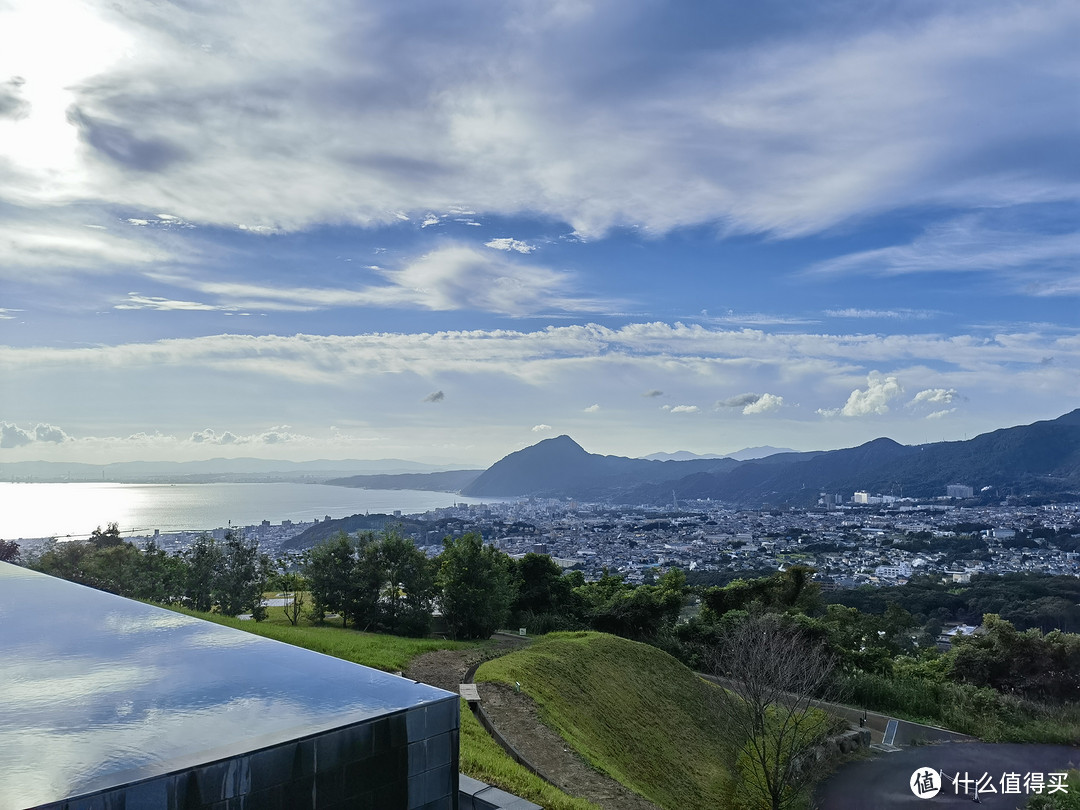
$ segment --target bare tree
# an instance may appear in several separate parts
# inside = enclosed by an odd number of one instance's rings
[[[783,618],[772,613],[750,614],[724,636],[712,659],[713,672],[727,686],[722,697],[727,713],[725,746],[729,753],[729,766],[736,783],[737,794],[748,806],[782,810],[798,805],[814,775],[806,757],[829,732],[830,720],[822,711],[812,708],[813,699],[822,696],[832,669],[832,659],[822,647],[812,645],[795,629],[783,623]]]

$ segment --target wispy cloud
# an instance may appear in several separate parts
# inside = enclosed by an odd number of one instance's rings
[[[315,288],[303,286],[273,286],[243,281],[199,280],[173,274],[158,273],[153,276],[160,281],[190,288],[221,299],[221,304],[212,308],[307,311],[341,307],[394,307],[441,311],[477,310],[512,316],[534,315],[539,313],[607,311],[619,303],[592,298],[577,292],[577,280],[569,273],[486,252],[466,244],[450,244],[423,255],[396,269],[373,268],[383,283],[351,288]],[[157,299],[139,299],[143,307],[152,306]],[[196,308],[179,306],[187,302],[165,302],[178,304],[159,308]]]
[[[131,292],[124,302],[114,305],[114,309],[123,310],[142,310],[146,309],[160,311],[235,311],[239,308],[232,306],[220,306],[199,302],[175,300],[158,297],[150,297]]]
[[[384,223],[431,220],[427,212],[540,213],[591,236],[624,224],[659,232],[694,223],[719,222],[732,230],[793,234],[814,232],[869,213],[927,202],[974,204],[1076,195],[1051,146],[1075,139],[1077,123],[1054,89],[1074,74],[1079,15],[1071,4],[927,6],[853,18],[828,7],[800,13],[798,27],[748,27],[737,50],[686,47],[679,36],[645,37],[673,25],[651,6],[611,3],[556,18],[527,5],[446,7],[431,2],[406,17],[387,5],[346,11],[328,4],[245,0],[223,8],[143,5],[83,11],[86,28],[125,59],[110,58],[104,45],[80,75],[55,73],[56,95],[68,86],[68,120],[28,98],[37,75],[3,90],[9,124],[78,134],[80,148],[65,175],[48,166],[28,172],[13,192],[38,203],[77,199],[171,213],[193,223],[291,229],[327,222]],[[34,65],[71,59],[59,43],[42,38]],[[633,47],[642,70],[611,71],[612,59]],[[1027,132],[1040,132],[1043,149],[1029,148]],[[455,37],[440,36],[452,12]],[[12,13],[27,14],[32,5],[19,3]]]
[[[939,316],[943,313],[933,310],[895,309],[886,310],[872,309],[846,308],[844,309],[826,310],[824,314],[833,318],[865,319],[874,320],[925,320]]]
[[[845,255],[816,264],[808,271],[813,274],[836,275],[847,274],[896,275],[923,273],[959,272],[987,274],[1008,279],[1016,290],[1038,295],[1070,295],[1080,291],[1076,281],[1075,268],[1080,259],[1080,231],[1045,233],[1033,228],[1009,228],[997,224],[987,215],[967,215],[931,227],[910,243]]]

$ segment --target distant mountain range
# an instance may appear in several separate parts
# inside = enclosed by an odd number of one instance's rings
[[[993,431],[966,441],[907,446],[883,437],[856,447],[829,451],[797,452],[768,447],[751,448],[726,457],[698,456],[684,451],[639,459],[589,453],[567,435],[548,439],[506,456],[486,470],[449,470],[402,460],[289,462],[260,459],[216,459],[200,462],[133,462],[104,465],[25,462],[0,465],[2,479],[135,481],[140,480],[185,481],[306,480],[373,489],[407,489],[457,492],[470,497],[556,497],[626,504],[656,504],[689,499],[710,499],[746,506],[812,506],[822,492],[850,497],[856,490],[923,498],[944,495],[946,486],[963,483],[990,500],[1012,495],[1056,496],[1080,492],[1080,408],[1053,420]]]
[[[647,460],[672,461],[729,458],[742,461],[746,460],[762,458],[779,453],[788,452],[796,452],[788,448],[777,448],[769,446],[759,446],[745,449],[728,454],[696,454],[689,451],[678,451],[674,453],[655,453],[642,457]]]
[[[424,473],[445,470],[445,466],[425,464],[397,459],[367,460],[320,460],[301,462],[253,458],[217,458],[209,460],[184,462],[148,461],[121,462],[102,465],[79,463],[30,461],[0,464],[0,479],[4,480],[91,481],[122,482],[156,480],[199,482],[209,480],[289,480],[337,477],[351,473],[384,474]]]
[[[387,490],[400,489],[447,492],[459,492],[477,478],[484,471],[480,470],[456,470],[443,472],[423,473],[360,475],[331,479],[322,483],[357,488]]]
[[[662,461],[590,454],[568,436],[552,438],[506,456],[461,489],[463,495],[480,497],[515,496],[568,497],[624,503],[664,503],[675,499],[711,499],[745,505],[813,505],[821,492],[840,493],[849,498],[854,490],[919,497],[943,496],[947,485],[960,483],[998,498],[1007,495],[1055,495],[1080,492],[1080,409],[1053,420],[994,431],[965,441],[906,446],[884,437],[853,448],[811,452],[782,452],[755,459],[707,458]]]

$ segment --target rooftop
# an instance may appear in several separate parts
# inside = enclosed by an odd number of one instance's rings
[[[0,810],[13,810],[106,790],[430,704],[457,700],[450,693],[351,663],[0,563],[0,723]]]

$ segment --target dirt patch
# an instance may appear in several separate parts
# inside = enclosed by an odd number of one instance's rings
[[[586,799],[607,810],[657,810],[657,806],[590,766],[567,744],[563,738],[540,720],[536,704],[529,696],[503,684],[485,682],[478,684],[484,710],[495,727],[521,754],[548,779],[565,792],[573,796]]]
[[[498,731],[531,763],[553,783],[569,795],[586,799],[607,810],[658,810],[657,806],[649,802],[616,781],[600,773],[585,762],[559,735],[540,720],[536,704],[528,696],[502,684],[480,683],[479,688],[485,712]],[[475,664],[507,653],[523,645],[523,640],[503,636],[484,649],[458,651],[450,650],[433,651],[415,658],[404,674],[411,679],[456,692],[468,669]]]
[[[527,644],[527,640],[504,636],[494,638],[490,644],[482,648],[462,650],[439,650],[417,656],[403,674],[408,678],[456,693],[468,669],[473,665],[506,654]]]

